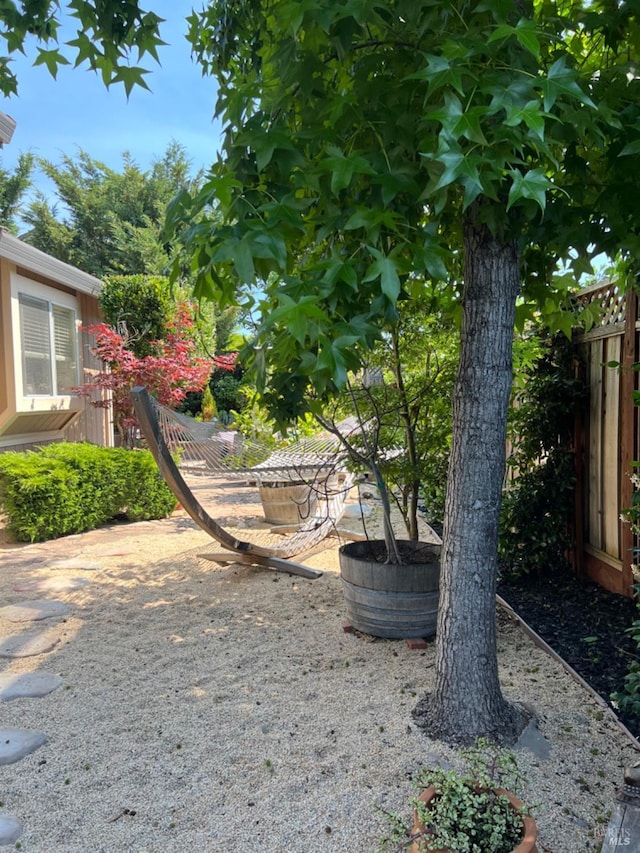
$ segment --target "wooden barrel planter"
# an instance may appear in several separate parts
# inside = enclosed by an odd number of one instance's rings
[[[302,524],[315,515],[317,506],[318,497],[317,493],[308,483],[298,482],[275,482],[259,485],[259,490],[265,521],[272,524],[297,525]]]
[[[356,629],[373,636],[395,639],[424,638],[435,635],[439,597],[440,558],[441,546],[432,544],[403,540],[398,542],[404,564],[384,563],[386,552],[384,540],[350,542],[339,549],[341,576],[348,622]]]

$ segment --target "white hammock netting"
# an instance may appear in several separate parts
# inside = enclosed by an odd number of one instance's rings
[[[327,432],[300,440],[282,449],[268,449],[218,424],[200,422],[162,406],[141,387],[132,390],[134,405],[144,436],[165,480],[185,509],[197,523],[226,548],[244,554],[285,559],[311,550],[335,529],[344,511],[346,498],[354,482],[354,476],[346,467],[346,453],[338,437]],[[260,544],[260,531],[245,531],[258,541],[253,542],[241,541],[208,515],[182,477],[181,471],[206,475],[214,480],[238,479],[261,485],[277,483],[304,483],[314,495],[298,529],[274,543],[271,535],[269,544]],[[338,426],[345,436],[358,428],[355,419],[347,419]]]
[[[307,437],[277,449],[269,448],[217,423],[199,422],[190,417],[167,408],[154,401],[154,407],[162,435],[170,451],[177,456],[179,468],[190,473],[214,473],[239,479],[250,479],[258,482],[291,481],[315,482],[319,475],[346,470],[346,454],[337,436],[324,432]],[[346,437],[357,431],[355,418],[346,418],[335,427]]]

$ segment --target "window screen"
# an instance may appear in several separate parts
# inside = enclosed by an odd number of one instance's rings
[[[75,313],[72,309],[54,304],[28,294],[20,293],[19,297],[23,376],[23,395],[28,396],[46,395],[61,394],[69,394],[70,388],[78,384],[77,334],[76,330]]]
[[[53,310],[54,344],[55,360],[56,390],[58,394],[68,394],[70,388],[78,384],[77,367],[75,314],[71,309],[54,305]]]
[[[28,395],[53,395],[49,309],[49,305],[47,301],[24,294],[19,294],[23,375],[23,394]]]

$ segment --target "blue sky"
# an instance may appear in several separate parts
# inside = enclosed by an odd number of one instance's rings
[[[99,77],[83,68],[62,67],[55,81],[43,66],[33,68],[28,60],[21,57],[12,65],[18,77],[18,96],[0,100],[0,109],[14,118],[18,123],[11,142],[0,151],[0,165],[5,169],[13,168],[20,152],[29,151],[58,163],[62,154],[73,155],[79,147],[113,168],[120,169],[123,152],[128,151],[143,170],[164,153],[172,138],[183,144],[195,170],[208,165],[214,160],[220,137],[220,124],[213,121],[216,92],[214,80],[203,78],[199,68],[191,59],[189,46],[184,37],[187,27],[185,19],[194,5],[193,0],[148,0],[146,6],[167,20],[161,27],[162,39],[170,44],[160,50],[161,65],[141,63],[152,69],[146,80],[152,91],[133,91],[128,101],[122,88],[114,86],[107,91]],[[35,174],[35,181],[44,192],[50,192],[46,181]]]

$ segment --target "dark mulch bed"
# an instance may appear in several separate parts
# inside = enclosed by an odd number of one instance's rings
[[[638,648],[625,631],[640,614],[634,600],[610,593],[595,583],[579,580],[568,569],[556,571],[541,579],[533,577],[513,580],[501,576],[498,582],[498,592],[530,627],[538,634],[611,705],[610,694],[623,690],[624,680],[630,665],[638,656]],[[619,718],[635,736],[640,738],[640,717],[616,712]]]

